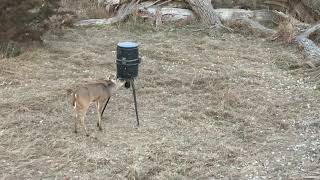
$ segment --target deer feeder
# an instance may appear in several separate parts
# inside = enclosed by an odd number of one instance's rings
[[[125,86],[126,88],[130,88],[131,85],[132,89],[134,100],[135,109],[137,121],[137,126],[139,126],[139,122],[137,106],[135,88],[134,84],[134,80],[138,75],[138,70],[141,60],[139,57],[138,45],[137,43],[129,42],[122,42],[117,44],[117,58],[116,62],[117,66],[117,77],[118,79],[126,81]]]
[[[129,81],[137,77],[138,75],[138,69],[140,62],[139,54],[138,49],[138,44],[131,42],[122,42],[117,45],[117,76],[120,80],[124,80]]]

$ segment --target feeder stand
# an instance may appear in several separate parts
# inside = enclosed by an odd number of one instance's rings
[[[116,62],[117,66],[117,77],[118,79],[126,81],[125,86],[126,88],[130,88],[130,85],[132,88],[134,101],[135,109],[136,114],[137,126],[139,126],[139,120],[137,107],[137,103],[135,89],[134,80],[138,75],[138,68],[141,61],[139,57],[138,46],[138,44],[131,42],[122,42],[117,44],[117,58]]]

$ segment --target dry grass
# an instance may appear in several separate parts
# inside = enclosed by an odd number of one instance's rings
[[[89,19],[102,18],[106,18],[110,16],[109,12],[102,6],[99,5],[97,0],[82,0],[78,1],[72,0],[61,0],[61,6],[65,8],[70,11],[75,12],[79,19]]]
[[[279,24],[278,29],[277,36],[282,40],[288,44],[293,43],[295,40],[296,35],[297,37],[297,30],[298,32],[297,28],[294,27],[293,23],[292,23],[288,21],[285,21]]]
[[[17,43],[11,42],[2,42],[4,43],[0,43],[0,58],[11,57],[15,57],[21,54],[22,50],[21,51],[21,47],[19,47]]]
[[[246,37],[235,34],[215,34],[211,36],[191,26],[185,29],[165,29],[156,32],[146,26],[125,24],[115,27],[64,30],[64,35],[47,34],[45,38],[45,47],[15,58],[0,59],[0,108],[0,159],[1,163],[0,174],[3,179],[185,179],[189,178],[244,179],[301,179],[307,176],[319,176],[319,93],[315,88],[315,83],[304,80],[302,74],[297,72],[294,76],[286,65],[279,67],[277,61],[291,59],[292,64],[301,62],[301,57],[293,47],[285,47],[274,42],[268,42],[263,39]],[[111,100],[102,120],[103,132],[99,132],[95,126],[96,117],[94,109],[89,111],[87,124],[91,135],[88,139],[81,130],[79,134],[72,133],[74,117],[65,90],[87,80],[102,78],[115,71],[115,49],[116,43],[125,40],[133,40],[139,42],[143,61],[137,83],[137,92],[141,122],[141,128],[134,128],[135,118],[131,91],[122,88]]]

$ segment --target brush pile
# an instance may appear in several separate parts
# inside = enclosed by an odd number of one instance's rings
[[[41,36],[46,31],[72,25],[80,26],[101,25],[111,24],[124,21],[129,17],[149,23],[157,27],[173,22],[177,26],[182,26],[199,20],[211,29],[218,30],[225,30],[233,32],[243,32],[276,39],[283,39],[288,43],[293,43],[297,42],[304,49],[313,49],[305,51],[307,56],[320,61],[318,55],[320,51],[318,47],[307,42],[314,37],[318,30],[317,25],[311,26],[320,20],[320,2],[317,0],[254,0],[249,2],[242,0],[212,0],[108,0],[83,0],[79,1],[71,0],[25,0],[21,1],[11,0],[5,0],[0,5],[0,41],[5,43],[0,45],[0,49],[8,49],[8,42],[41,42]],[[303,34],[310,27],[312,32]],[[75,22],[76,19],[81,21]]]
[[[195,9],[196,5],[207,5],[200,2],[209,3],[207,6],[211,5],[215,8],[221,8],[244,9],[248,9],[252,10],[263,9],[275,10],[284,12],[288,12],[291,16],[303,22],[308,23],[312,23],[317,22],[320,18],[320,1],[316,0],[267,0],[254,0],[250,1],[242,0],[207,0],[203,1],[193,0],[137,0],[136,2],[140,4],[140,7],[156,9],[168,8]],[[98,6],[104,8],[108,14],[113,14],[117,12],[122,6],[126,6],[133,1],[125,0],[96,0]],[[202,9],[207,7],[201,7]]]
[[[307,57],[313,61],[315,65],[320,63],[320,48],[308,38],[317,32],[319,25],[311,26],[320,19],[320,2],[316,0],[306,0],[302,1],[294,0],[271,0],[267,1],[263,0],[249,1],[237,0],[233,1],[187,0],[135,0],[131,1],[125,0],[97,0],[97,6],[105,10],[110,16],[105,19],[92,19],[79,21],[74,25],[79,26],[97,25],[110,24],[123,21],[130,16],[152,24],[157,27],[167,23],[173,23],[179,26],[193,22],[199,19],[203,24],[208,25],[209,28],[217,30],[239,31],[266,37],[273,37],[270,39],[281,39],[288,43],[296,43],[304,49]]]

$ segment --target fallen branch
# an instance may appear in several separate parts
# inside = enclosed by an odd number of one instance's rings
[[[298,36],[297,35],[296,40],[301,47],[303,47],[304,51],[305,51],[306,55],[314,60],[316,60],[315,65],[315,66],[319,66],[320,64],[320,49],[313,41],[309,39],[309,36],[316,31],[320,29],[320,24],[317,24],[309,28],[304,32]]]
[[[116,22],[114,18],[111,18],[107,19],[95,19],[81,20],[75,23],[74,26],[93,26],[106,25],[111,24]]]

